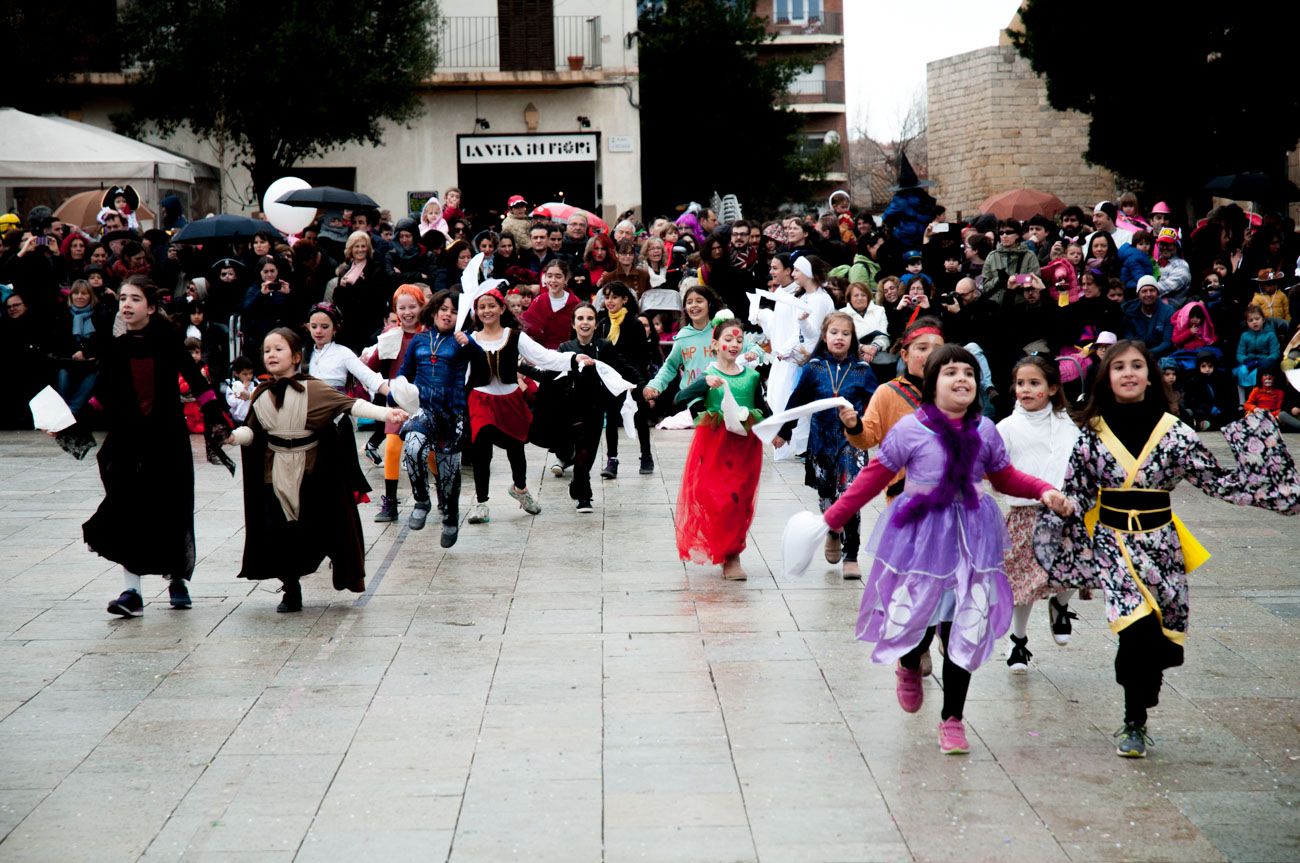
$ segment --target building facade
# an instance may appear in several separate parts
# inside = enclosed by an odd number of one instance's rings
[[[440,0],[441,22],[432,37],[440,48],[436,73],[422,86],[423,114],[409,125],[387,124],[382,146],[349,145],[300,165],[288,172],[316,185],[335,185],[366,192],[398,218],[430,194],[458,185],[469,212],[503,212],[508,196],[519,193],[535,204],[560,200],[594,211],[608,220],[641,203],[639,110],[635,0]],[[224,210],[256,209],[249,203],[251,180],[247,172],[205,143],[183,133],[155,141],[185,155],[222,166]],[[100,75],[86,87],[86,102],[74,118],[109,128],[109,115],[121,108],[120,76]]]
[[[1067,203],[1089,208],[1098,201],[1115,197],[1115,180],[1107,170],[1087,164],[1083,156],[1087,146],[1089,117],[1075,112],[1058,112],[1048,104],[1045,85],[1005,37],[1001,44],[931,62],[927,66],[927,90],[928,176],[934,185],[930,192],[947,208],[950,219],[973,216],[987,197],[1010,189],[1029,188],[1053,194]]]
[[[764,46],[764,52],[771,56],[807,58],[813,67],[792,82],[789,92],[789,107],[803,117],[804,148],[812,153],[832,144],[840,149],[839,157],[826,176],[827,182],[833,186],[847,183],[847,112],[845,78],[843,0],[758,0],[755,13],[766,20],[766,29],[776,38]]]

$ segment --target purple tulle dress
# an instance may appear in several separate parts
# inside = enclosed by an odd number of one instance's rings
[[[972,671],[989,658],[995,642],[1009,629],[1014,601],[1002,564],[1009,541],[1003,518],[993,498],[979,490],[973,510],[957,500],[930,510],[910,524],[895,524],[894,514],[915,494],[924,494],[940,482],[948,463],[939,437],[913,415],[900,420],[883,441],[876,458],[891,471],[907,469],[906,488],[878,521],[865,549],[876,558],[865,585],[856,632],[858,639],[875,643],[873,662],[891,663],[918,645],[929,627],[944,621],[953,622],[947,654],[961,667]],[[994,424],[984,417],[977,428],[982,442],[971,476],[977,479],[1007,467],[1010,461]]]

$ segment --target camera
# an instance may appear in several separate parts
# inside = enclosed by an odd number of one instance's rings
[[[938,296],[938,301],[943,305],[949,305],[957,303],[957,298],[955,293],[945,293]]]
[[[1015,285],[1023,287],[1032,284],[1031,276],[1027,274],[1017,274],[1013,280]]]

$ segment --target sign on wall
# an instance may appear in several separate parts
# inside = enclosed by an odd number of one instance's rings
[[[458,157],[461,165],[552,162],[581,162],[596,161],[599,155],[597,134],[556,134],[543,135],[458,136]]]
[[[420,214],[426,201],[431,197],[438,197],[441,202],[441,194],[436,191],[407,191],[407,213]]]

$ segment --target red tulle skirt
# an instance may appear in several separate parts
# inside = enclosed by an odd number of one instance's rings
[[[709,418],[696,428],[685,466],[676,511],[676,539],[680,558],[698,563],[721,563],[728,557],[737,555],[745,548],[747,532],[753,520],[762,465],[763,445],[754,434],[740,436],[727,431],[720,421],[715,424]]]

